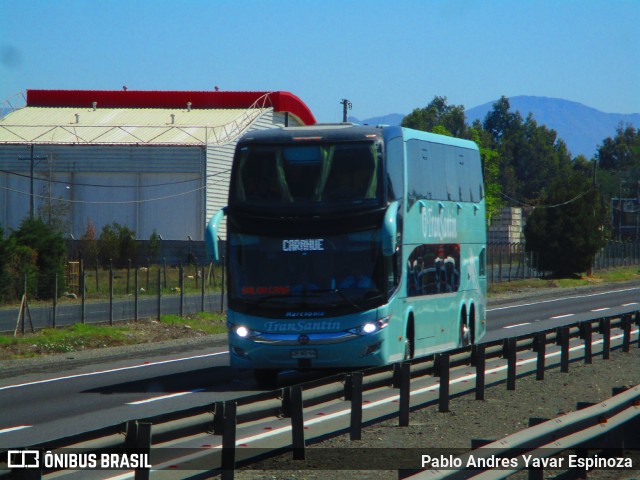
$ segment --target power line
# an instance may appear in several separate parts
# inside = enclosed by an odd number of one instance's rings
[[[71,186],[78,186],[102,188],[145,188],[179,184],[184,183],[199,181],[210,178],[229,173],[229,169],[224,171],[202,177],[198,177],[193,179],[176,181],[145,185],[117,185],[95,184],[70,182],[58,180],[50,180],[46,178],[40,178],[34,177],[35,180],[44,181],[51,183],[65,184]],[[21,174],[16,172],[0,169],[0,173],[3,173],[24,178],[31,178],[31,175]]]
[[[208,186],[203,186],[187,191],[155,198],[136,200],[112,201],[99,201],[77,200],[66,199],[59,197],[55,200],[62,203],[81,204],[100,204],[104,205],[115,204],[119,205],[128,204],[139,204],[156,201],[159,201],[186,195],[205,189]],[[11,192],[30,196],[30,192],[25,192],[7,187],[1,187],[1,189]],[[32,197],[44,199],[48,198],[47,196],[34,194]]]
[[[524,207],[541,208],[555,208],[569,204],[574,202],[594,190],[593,188],[589,188],[589,189],[577,195],[571,199],[565,202],[553,205],[536,205],[528,204],[524,203],[505,194],[504,192],[500,191],[500,195],[509,200],[519,205]]]

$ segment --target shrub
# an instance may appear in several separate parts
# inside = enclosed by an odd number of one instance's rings
[[[112,224],[104,226],[100,235],[98,244],[103,263],[108,263],[111,259],[116,267],[123,267],[127,265],[129,259],[135,257],[136,251],[135,232],[128,227],[121,225],[114,221]]]
[[[58,279],[58,296],[64,291],[64,269],[66,253],[66,246],[65,241],[61,233],[55,230],[39,218],[26,218],[21,224],[19,229],[11,234],[16,246],[16,263],[14,267],[22,273],[29,273],[35,254],[35,265],[38,269],[34,273],[36,281],[36,288],[35,297],[42,299],[54,298],[56,274]],[[17,247],[28,247],[21,249]]]

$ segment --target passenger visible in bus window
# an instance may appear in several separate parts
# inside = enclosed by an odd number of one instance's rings
[[[444,264],[445,262],[444,247],[440,246],[437,251],[437,255],[434,261],[434,265],[436,274],[436,293],[442,293],[446,291],[446,283],[445,279],[446,277]]]
[[[439,246],[437,252],[437,256],[434,261],[434,265],[436,273],[437,289],[437,293],[455,292],[458,288],[459,278],[459,273],[456,267],[456,260],[450,253],[445,253],[445,249],[444,246]],[[458,244],[454,248],[459,249]],[[459,254],[455,255],[459,258]]]
[[[459,275],[456,269],[456,261],[451,255],[447,255],[444,260],[444,268],[446,288],[448,292],[457,291],[457,286]]]
[[[347,260],[344,275],[339,282],[338,287],[341,290],[357,289],[362,290],[377,289],[377,287],[369,273],[366,270],[359,262]]]
[[[361,289],[365,290],[377,288],[375,284],[371,278],[367,275],[361,273],[357,274],[348,275],[341,280],[339,286],[340,290],[349,289]]]

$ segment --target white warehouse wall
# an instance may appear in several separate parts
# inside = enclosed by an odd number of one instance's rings
[[[89,220],[93,223],[98,236],[103,226],[115,222],[127,226],[136,232],[137,239],[147,240],[154,230],[166,240],[203,240],[206,225],[210,218],[227,203],[230,169],[238,137],[222,145],[165,145],[35,144],[34,149],[34,189],[36,214],[46,215],[44,207],[49,204],[49,191],[54,211],[66,212],[67,233],[77,239],[85,233]],[[29,215],[30,169],[30,145],[0,144],[0,226],[6,231],[19,228],[21,221]],[[295,126],[300,124],[293,116],[267,108],[245,131],[260,130],[286,125]],[[221,230],[221,238],[227,238],[225,224]]]

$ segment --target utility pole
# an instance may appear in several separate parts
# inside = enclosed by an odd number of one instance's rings
[[[30,146],[30,219],[34,219],[34,147],[33,142]]]
[[[622,241],[622,217],[623,213],[622,202],[622,185],[623,181],[621,180],[620,179],[619,188],[619,200],[618,204],[619,210],[619,222],[618,229],[619,227],[618,237],[618,241]]]
[[[637,188],[636,203],[635,207],[636,211],[636,241],[637,243],[640,239],[640,179],[638,180],[637,181]]]
[[[34,146],[32,143],[30,146],[30,155],[28,158],[22,157],[18,157],[19,160],[30,160],[30,187],[29,218],[33,220],[35,211],[34,204],[34,175],[35,161],[41,161],[47,159],[47,157],[38,157],[34,156]]]
[[[352,103],[347,99],[342,99],[340,103],[343,105],[343,123],[347,123],[347,119],[348,115],[347,113],[349,109],[350,111],[352,107]]]

